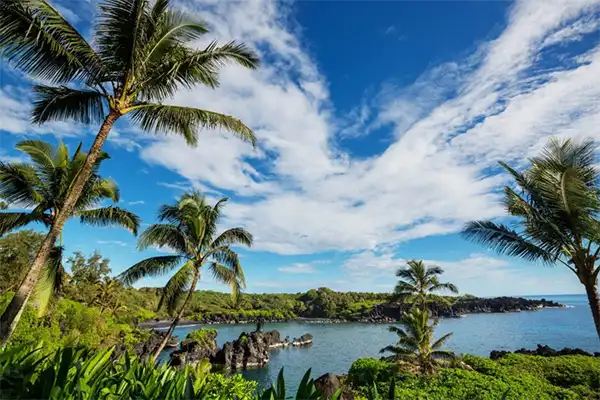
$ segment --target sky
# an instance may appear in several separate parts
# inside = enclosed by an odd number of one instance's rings
[[[549,267],[500,256],[485,247],[465,241],[458,233],[466,222],[475,219],[502,219],[505,214],[499,203],[502,186],[510,181],[497,166],[500,159],[520,169],[543,147],[549,137],[600,137],[600,0],[452,1],[225,1],[173,0],[173,5],[200,16],[212,30],[197,46],[213,41],[242,40],[258,52],[263,66],[253,72],[231,65],[221,71],[221,85],[216,91],[203,87],[180,91],[169,103],[206,108],[237,116],[254,130],[259,142],[255,149],[224,132],[202,131],[198,147],[190,149],[179,137],[149,135],[120,120],[104,148],[113,157],[103,163],[102,174],[116,180],[121,188],[121,205],[139,214],[145,227],[154,222],[159,204],[172,203],[185,189],[200,189],[213,201],[223,196],[229,197],[221,227],[243,226],[255,235],[252,249],[239,249],[249,292],[299,292],[323,286],[346,291],[391,291],[395,283],[395,270],[414,258],[444,267],[444,279],[456,284],[461,292],[483,296],[584,293],[575,275],[564,267]],[[69,123],[29,125],[30,82],[3,61],[0,70],[0,160],[19,160],[14,144],[26,137],[66,142],[73,150],[80,141],[89,147],[98,128]],[[81,251],[89,255],[96,249],[109,258],[115,275],[147,256],[165,254],[169,249],[136,250],[136,238],[122,229],[83,227],[74,219],[65,227],[66,252]],[[57,0],[53,2],[86,36],[91,32],[96,2]],[[205,274],[200,288],[227,291]],[[142,280],[136,286],[161,286],[169,276]]]

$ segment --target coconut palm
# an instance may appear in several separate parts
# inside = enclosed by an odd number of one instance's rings
[[[598,220],[600,205],[598,178],[595,155],[596,145],[592,140],[560,140],[552,138],[540,155],[531,159],[531,164],[522,174],[504,163],[500,163],[515,181],[516,187],[506,186],[504,190],[503,205],[511,218],[509,225],[490,221],[474,221],[467,224],[462,232],[465,237],[495,250],[501,254],[518,257],[531,261],[539,261],[548,265],[561,264],[573,272],[585,288],[597,332],[600,339],[600,301],[597,288],[600,267],[596,266],[600,253],[600,224]]]
[[[407,262],[407,266],[397,270],[396,276],[400,278],[394,290],[394,294],[408,303],[412,303],[423,310],[427,305],[439,297],[433,294],[436,292],[448,291],[454,293],[458,293],[457,287],[450,283],[440,283],[439,276],[444,272],[442,268],[438,266],[426,266],[422,260],[412,260]]]
[[[81,151],[81,144],[70,157],[67,146],[61,143],[57,146],[38,140],[27,140],[17,143],[16,148],[26,154],[30,159],[28,163],[0,163],[0,197],[10,204],[22,207],[23,211],[0,211],[0,235],[7,233],[32,223],[40,223],[51,230],[56,222],[56,214],[63,208],[69,187],[73,184],[86,159],[86,154]],[[103,201],[110,200],[116,203],[119,199],[119,189],[115,182],[101,177],[98,173],[101,163],[109,157],[106,153],[101,153],[94,165],[92,178],[87,182],[71,215],[79,218],[82,223],[97,226],[121,226],[136,234],[140,220],[135,214],[115,206],[95,208]],[[43,271],[46,279],[40,279],[37,283],[36,297],[39,302],[39,312],[43,314],[52,293],[60,292],[65,280],[64,270],[62,266],[62,245],[53,247],[50,260]],[[33,287],[27,293],[33,294]]]
[[[245,285],[244,275],[237,253],[229,246],[238,244],[252,246],[252,235],[242,228],[231,228],[217,235],[217,230],[222,208],[228,198],[222,198],[213,206],[208,205],[205,197],[195,191],[183,194],[175,205],[163,205],[160,209],[158,218],[161,223],[154,224],[141,234],[138,245],[138,249],[157,248],[168,248],[174,251],[174,255],[151,257],[134,265],[120,275],[121,280],[126,284],[131,284],[144,277],[163,275],[174,269],[178,268],[163,289],[158,309],[165,305],[168,312],[175,315],[166,336],[160,345],[155,349],[154,358],[155,361],[170,338],[194,292],[204,266],[210,271],[216,281],[227,284],[231,287],[234,302]]]
[[[427,310],[422,310],[414,307],[410,312],[403,315],[399,322],[401,327],[392,326],[388,329],[399,337],[397,344],[387,346],[379,351],[385,353],[389,352],[393,354],[396,360],[407,362],[415,366],[420,372],[428,374],[434,372],[436,368],[440,365],[440,360],[451,360],[455,358],[454,353],[450,351],[441,349],[452,335],[452,333],[448,333],[433,342],[435,328],[440,320],[434,319],[430,325],[429,321],[430,315]]]
[[[220,45],[213,41],[203,49],[195,49],[189,46],[207,32],[206,26],[188,15],[171,9],[168,0],[101,0],[93,33],[93,40],[89,42],[47,0],[1,0],[0,5],[0,51],[12,65],[35,81],[48,83],[34,85],[33,90],[36,98],[31,112],[32,122],[39,124],[54,121],[74,121],[86,124],[99,124],[100,128],[87,156],[67,193],[65,200],[26,277],[0,319],[0,342],[7,340],[15,326],[15,318],[19,315],[66,220],[72,213],[101,153],[101,149],[115,123],[124,116],[143,131],[180,134],[191,146],[197,143],[197,131],[201,128],[220,128],[232,132],[242,139],[254,143],[255,139],[251,130],[236,118],[215,112],[191,107],[162,104],[166,100],[172,98],[180,87],[191,89],[199,84],[214,88],[218,86],[219,68],[230,61],[247,68],[254,68],[259,64],[256,55],[244,45],[233,42]]]
[[[93,301],[93,304],[99,306],[101,312],[107,309],[112,309],[114,305],[117,301],[115,297],[118,289],[120,285],[120,281],[113,279],[109,277],[105,277],[103,281],[97,286],[96,296]]]

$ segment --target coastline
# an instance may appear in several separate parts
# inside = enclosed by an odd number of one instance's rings
[[[350,320],[323,318],[296,317],[282,320],[265,320],[266,323],[288,323],[293,322],[311,324],[345,324],[349,323],[370,324],[392,324],[397,322],[397,320],[379,320],[367,318],[363,318],[359,320]],[[233,325],[256,324],[256,320],[223,320],[218,321],[192,320],[181,320],[178,325],[178,328],[205,325]],[[440,319],[448,319],[463,318],[470,314],[497,314],[526,312],[541,311],[545,309],[550,309],[573,308],[573,306],[561,305],[559,306],[541,306],[531,309],[518,309],[499,312],[482,311],[480,312],[470,312],[454,316],[441,316]],[[168,328],[172,322],[171,320],[160,320],[158,321],[146,321],[138,323],[137,327],[143,329],[164,330]]]

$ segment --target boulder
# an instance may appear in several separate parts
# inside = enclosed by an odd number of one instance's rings
[[[325,398],[329,398],[333,396],[340,388],[343,388],[342,380],[343,377],[334,374],[328,373],[321,376],[314,381],[315,387],[321,396]],[[354,400],[354,394],[349,390],[343,389],[342,394],[339,400]]]
[[[578,355],[594,357],[600,357],[600,353],[596,353],[592,354],[581,349],[577,348],[564,348],[560,350],[556,350],[550,347],[550,346],[538,344],[536,349],[534,350],[522,348],[513,352],[516,354],[532,355],[536,356],[551,357],[569,355]],[[490,354],[490,359],[495,360],[504,356],[512,352],[506,351],[499,351],[493,350]]]
[[[214,363],[223,365],[227,368],[234,369],[244,369],[265,366],[269,361],[268,350],[276,345],[280,337],[279,331],[271,331],[269,332],[260,332],[242,333],[237,340],[225,343],[222,349],[217,352],[212,360]]]
[[[219,349],[216,342],[217,331],[213,329],[200,329],[189,333],[187,337],[181,342],[180,349],[171,353],[170,358],[169,365],[179,367],[186,365],[195,365],[203,359],[207,359],[210,360],[214,358]]]
[[[311,345],[312,343],[313,338],[311,334],[306,333],[299,338],[294,338],[292,342],[291,343],[292,346],[304,346]]]

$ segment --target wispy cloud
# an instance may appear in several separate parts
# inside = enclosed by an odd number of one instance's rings
[[[141,200],[137,200],[139,201],[130,201],[126,204],[131,205],[140,205],[145,204],[145,201]]]
[[[129,245],[125,242],[116,240],[97,240],[96,243],[102,245],[116,246],[125,247]]]
[[[286,273],[295,274],[313,274],[318,272],[314,265],[307,263],[296,263],[288,266],[278,267],[278,271]]]

